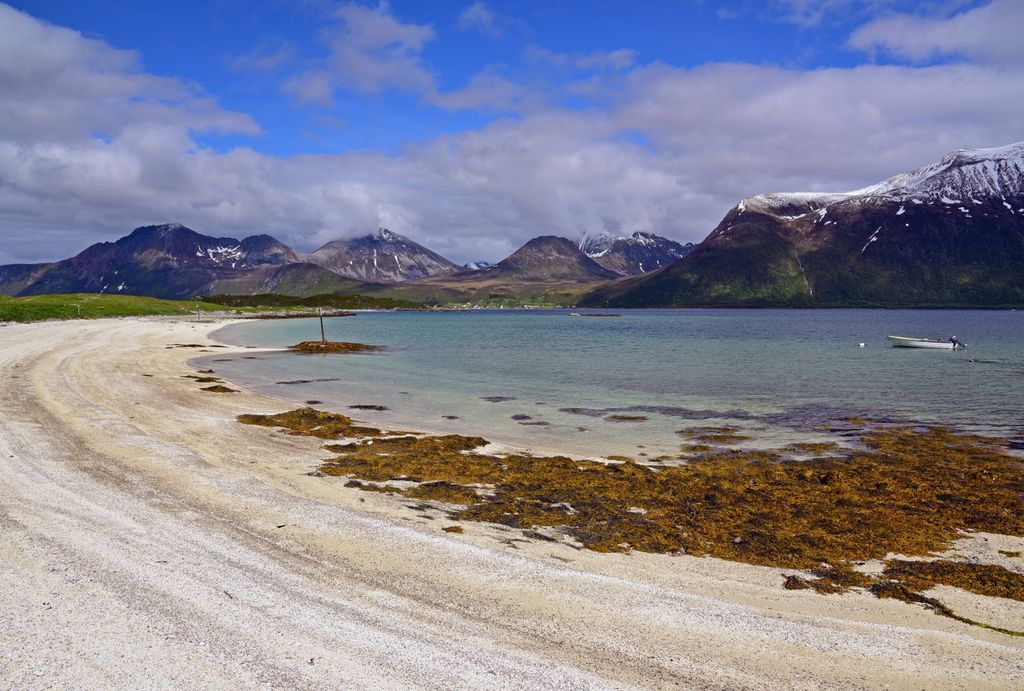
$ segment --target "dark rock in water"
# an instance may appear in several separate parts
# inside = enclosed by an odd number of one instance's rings
[[[607,412],[603,410],[575,407],[569,407],[567,408],[560,408],[558,411],[573,414],[582,415],[590,417],[602,417]]]
[[[508,401],[515,400],[515,397],[507,396],[485,396],[480,399],[491,402],[503,402]]]
[[[339,381],[341,379],[335,378],[321,378],[317,379],[305,379],[282,381],[275,382],[278,385],[298,385],[311,383]]]
[[[525,426],[550,426],[550,422],[544,421],[522,421],[518,423]]]
[[[319,405],[323,403],[322,401],[313,399],[314,400],[309,400],[305,401],[306,406],[307,405]]]
[[[355,404],[347,406],[351,409],[365,410],[380,411],[386,411],[390,409],[385,406],[374,404]]]
[[[531,420],[532,418],[531,416],[523,414],[516,414],[511,416],[511,419],[519,421],[526,420]]]
[[[612,414],[653,414],[682,419],[699,420],[717,418],[741,420],[754,420],[762,418],[747,411],[739,409],[720,410],[698,409],[692,409],[680,407],[651,405],[637,405],[625,407],[614,407],[602,409],[595,409],[579,407],[559,408],[561,412],[582,415],[590,417],[602,417]]]
[[[450,420],[454,420],[458,419],[458,416],[452,415],[443,415],[442,418]]]

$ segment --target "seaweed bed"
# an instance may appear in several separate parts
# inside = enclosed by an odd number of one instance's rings
[[[305,353],[343,353],[366,352],[378,352],[384,350],[383,346],[349,342],[339,342],[317,340],[313,341],[306,341],[290,346],[289,350]]]
[[[685,437],[692,442],[699,444],[709,445],[718,444],[730,444],[750,440],[751,437],[740,433],[739,428],[730,426],[718,426],[716,427],[696,427],[679,430],[677,433]]]
[[[201,391],[215,393],[234,393],[238,391],[219,384],[217,384],[210,386],[201,388]]]
[[[451,519],[489,522],[516,528],[537,539],[555,537],[598,552],[688,553],[802,571],[786,578],[785,588],[831,593],[864,587],[879,597],[895,597],[975,625],[922,593],[942,583],[980,594],[1024,601],[1024,575],[999,566],[947,561],[888,560],[881,575],[866,574],[854,569],[856,564],[901,555],[929,558],[972,530],[1024,536],[1024,463],[996,447],[1000,440],[960,434],[944,427],[862,423],[856,448],[808,445],[801,451],[824,451],[830,455],[799,461],[774,450],[711,450],[683,465],[653,467],[627,459],[611,463],[515,453],[491,455],[478,452],[489,442],[480,437],[415,435],[359,426],[346,416],[304,408],[276,415],[241,415],[240,422],[284,429],[286,433],[347,442],[324,446],[335,455],[322,463],[318,474],[349,478],[347,486],[435,502]],[[737,436],[734,429],[696,430],[691,437]]]

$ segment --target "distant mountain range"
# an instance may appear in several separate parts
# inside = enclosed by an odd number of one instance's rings
[[[120,240],[95,244],[74,257],[53,263],[0,266],[0,293],[15,295],[79,292],[118,293],[182,299],[198,295],[239,295],[272,293],[301,296],[329,293],[360,293],[416,299],[427,302],[473,300],[483,291],[488,299],[552,296],[569,303],[589,288],[624,275],[601,266],[566,239],[547,236],[535,238],[507,258],[493,265],[483,262],[460,267],[436,253],[395,232],[382,228],[365,236],[329,242],[311,254],[297,252],[267,234],[241,239],[205,236],[177,223],[141,227]],[[649,242],[675,250],[677,243],[649,235]]]
[[[534,303],[594,306],[981,306],[1024,305],[1024,142],[1001,148],[956,151],[938,162],[854,192],[761,194],[740,201],[700,245],[683,244],[643,231],[624,236],[603,233],[585,237],[578,243],[556,236],[535,237],[501,262],[458,265],[405,237],[383,228],[362,237],[332,241],[308,255],[295,251],[267,234],[241,239],[208,237],[176,223],[141,227],[116,242],[96,243],[76,256],[53,263],[0,266],[0,294],[17,295],[77,292],[119,293],[169,298],[216,295],[359,293],[429,303]]]
[[[854,192],[762,194],[744,200],[731,210],[709,236],[685,258],[660,270],[600,287],[580,300],[582,305],[598,306],[941,306],[991,306],[1024,304],[1024,142],[1000,148],[956,151],[935,163]]]

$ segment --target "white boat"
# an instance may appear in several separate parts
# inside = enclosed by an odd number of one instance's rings
[[[891,341],[893,347],[921,348],[932,349],[953,349],[964,348],[967,346],[960,342],[955,336],[945,341],[941,340],[911,337],[891,336],[886,337]]]

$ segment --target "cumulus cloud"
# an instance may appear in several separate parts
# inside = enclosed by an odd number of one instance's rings
[[[458,260],[499,259],[532,236],[551,233],[574,237],[583,232],[645,230],[699,242],[740,198],[765,191],[854,189],[933,160],[959,147],[1000,145],[1021,139],[1018,116],[1024,106],[1024,80],[1018,69],[989,65],[875,66],[804,71],[748,64],[722,64],[683,69],[657,63],[609,71],[589,88],[585,110],[536,102],[517,117],[407,147],[396,154],[369,152],[278,157],[240,147],[223,153],[199,146],[193,132],[206,129],[256,132],[248,117],[226,111],[188,85],[144,73],[132,54],[1,7],[0,26],[22,25],[0,38],[0,49],[18,54],[18,61],[0,58],[0,251],[17,260],[50,260],[77,252],[91,241],[116,238],[138,225],[176,220],[207,234],[242,236],[266,231],[303,250],[384,224]],[[467,85],[466,103],[478,103],[518,85],[480,79]],[[469,97],[471,88],[493,95]]]
[[[501,34],[502,30],[495,12],[485,3],[478,0],[467,7],[458,15],[457,24],[461,31],[477,31],[488,36],[497,36]]]
[[[329,53],[317,69],[290,78],[283,88],[303,102],[324,104],[330,102],[333,92],[339,89],[368,93],[378,92],[391,88],[419,93],[432,93],[435,89],[434,77],[421,60],[420,54],[425,44],[435,37],[431,26],[400,22],[392,15],[387,4],[383,3],[375,7],[348,4],[338,7],[332,15],[336,22],[321,33]]]
[[[388,5],[383,3],[377,6],[343,5],[336,9],[333,16],[338,21],[323,31],[322,37],[328,48],[328,55],[306,71],[287,78],[281,87],[301,103],[327,107],[333,104],[335,93],[341,90],[365,93],[373,93],[393,89],[418,95],[425,103],[451,110],[477,109],[503,111],[514,108],[524,96],[523,89],[500,75],[484,71],[476,75],[463,87],[446,91],[439,90],[434,76],[421,57],[422,49],[436,36],[431,26],[402,22],[393,16]],[[494,21],[494,16],[485,5],[479,3],[466,9],[473,22]]]
[[[857,29],[850,38],[849,46],[866,51],[881,51],[897,57],[919,62],[952,56],[990,62],[1024,62],[1024,43],[1021,39],[1021,32],[1024,27],[1024,4],[1018,0],[993,0],[989,4],[947,16],[933,16],[909,14],[899,14],[876,20]]]
[[[184,129],[255,134],[260,129],[248,115],[225,111],[196,87],[178,80],[154,76],[143,71],[134,52],[115,49],[100,41],[85,37],[78,32],[42,22],[8,6],[0,4],[0,137],[30,142],[43,132],[48,139],[61,142],[78,140],[84,137],[115,137],[140,127],[177,130]]]

